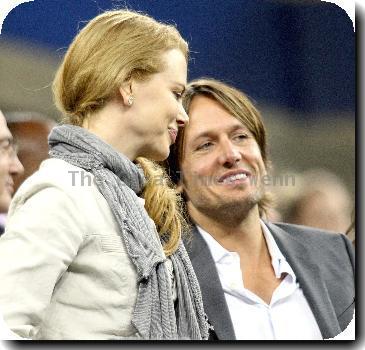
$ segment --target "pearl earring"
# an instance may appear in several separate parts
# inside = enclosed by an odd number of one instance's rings
[[[133,103],[134,99],[132,95],[131,94],[128,98],[128,103],[130,107]]]

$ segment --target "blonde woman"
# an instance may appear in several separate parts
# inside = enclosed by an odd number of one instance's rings
[[[6,230],[0,241],[0,309],[9,328],[19,336],[34,339],[207,339],[208,327],[202,305],[200,290],[189,260],[180,239],[182,220],[174,191],[167,186],[163,171],[150,160],[161,161],[168,157],[170,145],[175,142],[178,127],[184,126],[188,119],[181,104],[181,96],[186,84],[188,45],[173,26],[162,24],[147,16],[130,11],[118,10],[104,13],[91,20],[78,34],[69,48],[57,73],[53,85],[56,104],[65,116],[66,123],[53,129],[49,137],[51,159],[44,161],[38,172],[26,181],[17,193],[12,203]]]

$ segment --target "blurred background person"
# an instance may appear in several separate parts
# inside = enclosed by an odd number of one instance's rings
[[[276,194],[278,204],[277,209],[282,215],[282,221],[290,223],[314,227],[336,232],[345,233],[351,224],[352,217],[351,212],[353,205],[351,195],[342,181],[337,175],[325,169],[318,168],[295,174],[295,184],[292,186],[286,186],[272,187]]]
[[[13,137],[7,126],[6,120],[2,112],[0,110],[0,236],[4,231],[6,216],[14,191],[14,182],[17,176],[21,175],[23,173],[24,169],[17,156]]]
[[[16,191],[23,181],[35,172],[39,167],[42,161],[48,158],[48,153],[49,149],[48,144],[48,136],[51,130],[57,123],[40,112],[28,111],[15,111],[5,113],[5,117],[7,122],[8,127],[16,142],[18,150],[18,157],[24,168],[24,172],[15,178],[14,179],[14,190]]]

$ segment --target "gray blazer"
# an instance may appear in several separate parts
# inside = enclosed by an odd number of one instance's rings
[[[324,339],[333,338],[344,330],[353,318],[355,297],[354,274],[354,252],[351,244],[345,235],[331,233],[321,230],[302,226],[279,223],[275,224],[266,222],[267,226],[272,234],[279,248],[292,268],[312,310]],[[191,239],[185,243],[202,290],[204,307],[210,322],[214,327],[217,338],[221,340],[235,340],[235,334],[230,316],[216,268],[208,246],[195,226],[194,227]]]

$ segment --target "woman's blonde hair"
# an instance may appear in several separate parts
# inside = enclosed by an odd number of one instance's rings
[[[154,221],[160,236],[163,236],[163,243],[164,251],[167,256],[171,255],[178,247],[181,237],[181,233],[189,233],[189,226],[185,217],[184,203],[181,196],[175,189],[176,185],[171,180],[164,169],[158,164],[145,158],[136,158],[144,171],[147,182],[142,195],[145,200],[145,208],[149,215]]]
[[[64,122],[79,126],[83,124],[84,119],[97,111],[116,96],[121,85],[132,78],[139,80],[146,80],[153,74],[162,71],[164,67],[163,54],[170,49],[179,49],[188,61],[188,45],[174,26],[158,22],[149,16],[128,10],[115,10],[105,12],[93,19],[77,34],[66,53],[62,63],[57,72],[53,84],[53,89],[55,104],[64,116]],[[164,236],[164,250],[167,256],[171,254],[177,249],[185,222],[179,211],[180,205],[179,198],[174,189],[169,187],[164,172],[160,166],[146,159],[138,158],[147,179],[147,184],[143,192],[146,210],[154,221],[160,234]],[[153,179],[157,176],[166,180],[158,184]]]
[[[260,149],[262,158],[266,167],[269,167],[267,151],[266,131],[259,112],[247,96],[242,92],[235,88],[217,80],[206,78],[201,78],[189,83],[185,91],[183,98],[183,106],[188,114],[192,100],[197,96],[202,95],[213,99],[219,103],[233,116],[246,126],[253,135]],[[185,133],[183,129],[179,134],[167,163],[172,177],[175,183],[179,180],[180,166],[182,160],[184,156],[184,147]],[[258,204],[260,215],[264,216],[272,204],[273,199],[271,194],[266,191]]]
[[[76,36],[70,46],[56,74],[53,84],[54,99],[57,107],[65,116],[65,121],[72,124],[81,126],[85,117],[101,108],[109,100],[115,97],[122,84],[132,78],[142,80],[148,79],[150,75],[161,71],[165,67],[162,57],[163,53],[171,49],[179,49],[187,59],[188,55],[188,46],[174,26],[160,23],[150,17],[128,10],[116,10],[105,12],[91,20]]]

